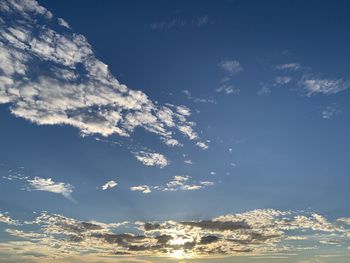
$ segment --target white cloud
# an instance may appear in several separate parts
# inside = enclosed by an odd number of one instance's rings
[[[197,182],[193,181],[191,176],[183,175],[177,175],[173,177],[173,179],[168,182],[164,185],[160,185],[154,186],[143,185],[133,186],[129,188],[132,191],[139,191],[146,194],[151,192],[154,191],[172,192],[179,191],[190,191],[202,189],[214,185],[214,182],[206,181],[201,181],[197,183]]]
[[[233,75],[238,73],[242,71],[243,69],[239,61],[235,60],[224,60],[219,63],[219,67],[224,70],[224,71],[230,75]]]
[[[224,85],[220,86],[220,87],[216,89],[216,93],[217,92],[221,93],[222,92],[226,94],[227,95],[231,95],[231,94],[235,95],[239,95],[240,91],[240,89],[235,87],[236,86],[230,85]]]
[[[69,22],[67,22],[62,18],[58,18],[57,21],[58,19],[58,24],[69,29],[70,29],[70,27],[68,23]]]
[[[133,191],[139,191],[145,194],[151,193],[152,192],[150,187],[146,185],[140,185],[138,186],[134,186],[130,187],[130,190]]]
[[[72,195],[73,189],[74,188],[71,184],[60,182],[55,182],[50,178],[46,178],[48,179],[37,177],[32,178],[34,179],[28,179],[27,182],[29,183],[27,188],[26,189],[26,190],[31,191],[43,191],[55,193],[60,194],[67,198],[72,200],[71,193]]]
[[[300,82],[300,84],[306,91],[308,96],[319,93],[327,95],[334,94],[347,89],[350,88],[350,81],[345,81],[341,79],[318,79],[314,78],[310,79],[306,78]]]
[[[186,164],[193,164],[193,162],[189,159],[184,161]]]
[[[119,184],[113,180],[107,182],[101,186],[101,189],[104,190],[110,189],[115,187]]]
[[[159,153],[152,153],[150,152],[140,151],[134,153],[135,157],[146,166],[159,166],[161,169],[169,164],[169,162],[165,157],[165,156]]]
[[[192,127],[196,125],[187,119],[190,115],[190,110],[185,106],[174,107],[175,111],[150,100],[146,94],[140,91],[130,89],[125,85],[121,84],[110,72],[107,65],[96,58],[92,48],[84,36],[66,30],[62,33],[55,31],[51,26],[64,20],[52,20],[52,14],[33,0],[26,0],[19,2],[12,0],[7,0],[0,7],[0,12],[5,13],[4,19],[0,21],[0,103],[9,105],[11,113],[39,125],[68,125],[79,129],[82,135],[97,135],[108,136],[113,135],[130,136],[136,128],[141,127],[147,131],[157,135],[165,143],[170,146],[176,145],[182,146],[173,136],[175,131],[179,131],[192,140],[197,140],[198,136]]]
[[[197,142],[196,145],[204,150],[207,150],[209,147],[206,143],[202,142]]]

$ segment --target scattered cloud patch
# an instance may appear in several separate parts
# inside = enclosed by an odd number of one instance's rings
[[[332,104],[327,106],[322,110],[321,115],[323,119],[330,119],[336,116],[341,113],[341,111],[337,105],[338,104]]]
[[[311,212],[303,212],[283,211],[271,209],[260,209],[241,213],[236,213],[198,220],[174,221],[176,220],[105,223],[94,221],[81,221],[61,215],[42,212],[31,221],[25,221],[27,227],[20,227],[25,223],[20,221],[16,229],[8,228],[5,233],[17,239],[13,241],[1,242],[0,250],[10,252],[15,250],[18,256],[23,258],[32,253],[39,253],[48,259],[87,255],[92,256],[102,255],[111,257],[120,255],[135,256],[150,256],[172,257],[181,251],[181,257],[186,258],[195,255],[200,258],[223,256],[267,256],[271,257],[298,253],[301,250],[317,248],[321,244],[329,249],[340,248],[346,250],[350,242],[349,227],[347,218],[331,221],[321,215]],[[125,233],[125,225],[129,231]]]
[[[236,74],[244,70],[241,64],[238,60],[224,60],[219,63],[219,67],[226,73],[231,76]]]
[[[101,189],[104,190],[110,189],[115,187],[119,184],[113,180],[107,182],[101,186]]]
[[[239,95],[240,91],[240,89],[235,87],[236,86],[230,85],[223,85],[216,89],[216,92],[221,93],[221,92],[226,94],[227,95]]]
[[[182,93],[185,94],[186,97],[190,100],[196,103],[207,103],[216,104],[216,101],[213,99],[207,98],[203,98],[193,97],[191,92],[188,90],[182,90]]]
[[[146,194],[151,192],[154,191],[161,191],[165,192],[170,191],[172,192],[177,191],[189,191],[202,189],[206,187],[213,186],[214,182],[207,181],[203,181],[197,182],[193,181],[191,176],[183,175],[176,175],[169,182],[164,185],[154,186],[142,185],[130,187],[131,192],[132,191],[139,191]]]
[[[321,94],[328,95],[335,94],[341,91],[348,89],[350,86],[350,81],[345,81],[342,79],[323,79],[311,78],[307,78],[303,80],[301,80],[300,84],[305,90],[307,92],[307,96],[310,96],[316,94]]]
[[[120,83],[110,72],[107,65],[96,57],[90,44],[84,36],[62,28],[56,25],[67,26],[63,19],[53,19],[52,13],[33,0],[26,0],[18,2],[14,0],[2,1],[0,8],[1,18],[0,27],[0,104],[8,104],[12,114],[30,121],[38,125],[68,125],[79,129],[82,136],[91,135],[99,135],[105,137],[115,135],[130,137],[136,128],[140,127],[147,131],[156,135],[165,143],[170,146],[181,145],[173,136],[177,130],[192,140],[198,140],[198,135],[193,129],[195,123],[188,120],[191,111],[183,106],[171,106],[161,105],[153,101],[143,92],[131,89]]]
[[[279,76],[275,78],[274,83],[275,86],[282,86],[287,84],[291,82],[292,78],[288,76]]]
[[[137,152],[134,153],[134,154],[137,160],[138,160],[147,166],[157,166],[161,168],[162,168],[168,165],[169,163],[165,156],[159,153],[156,153],[141,151]]]

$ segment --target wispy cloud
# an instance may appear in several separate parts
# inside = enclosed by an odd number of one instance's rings
[[[216,93],[217,92],[221,93],[222,92],[226,94],[227,95],[239,95],[240,91],[240,89],[235,87],[234,85],[227,85],[225,84],[216,89]]]
[[[54,181],[50,178],[45,178],[35,177],[32,179],[27,179],[28,185],[26,188],[27,191],[43,191],[50,192],[62,195],[68,199],[72,200],[71,193],[72,195],[74,187],[70,184],[69,183],[57,182]]]
[[[207,15],[203,15],[195,18],[189,19],[179,17],[171,19],[171,20],[155,22],[150,25],[151,30],[161,30],[159,31],[166,30],[170,30],[168,29],[183,27],[188,26],[201,27],[211,23],[208,16]]]
[[[321,111],[321,115],[323,119],[330,119],[341,113],[341,111],[338,106],[337,104],[332,104],[327,106]]]
[[[287,63],[285,64],[281,64],[276,66],[276,69],[280,70],[297,71],[301,69],[301,65],[298,63]]]
[[[224,60],[219,63],[219,67],[226,73],[231,76],[236,74],[242,71],[243,69],[242,65],[241,64],[238,60]]]

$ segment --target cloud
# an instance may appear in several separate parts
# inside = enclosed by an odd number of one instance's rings
[[[14,0],[5,0],[0,7],[0,11],[3,18],[0,23],[0,104],[8,104],[13,115],[23,118],[39,125],[68,125],[77,128],[83,136],[90,135],[100,135],[105,137],[113,135],[128,137],[139,127],[160,137],[161,141],[171,146],[176,145],[182,145],[173,136],[176,131],[184,134],[191,140],[199,140],[198,135],[193,129],[195,123],[188,120],[191,114],[189,109],[183,106],[161,105],[152,101],[144,92],[133,90],[122,84],[111,74],[106,64],[96,58],[93,49],[84,36],[68,30],[57,31],[58,25],[64,25],[63,20],[55,20],[50,12],[33,0],[18,1]]]
[[[113,180],[107,182],[101,186],[101,189],[104,190],[110,189],[115,187],[119,184]]]
[[[172,191],[170,192],[181,191],[186,191],[199,190],[214,185],[214,182],[206,181],[197,182],[193,181],[191,176],[181,175],[176,175],[169,182],[164,185],[156,186],[141,185],[137,186],[130,187],[131,192],[132,191],[139,191],[146,194],[151,192],[154,191],[161,191],[165,192]]]
[[[165,156],[159,153],[154,153],[142,151],[138,151],[140,152],[135,152],[134,154],[137,160],[138,160],[147,166],[157,166],[161,168],[162,168],[168,165],[169,163]]]
[[[285,211],[270,209],[260,209],[241,213],[223,215],[215,218],[195,220],[179,220],[108,223],[93,221],[81,221],[61,215],[42,212],[31,221],[25,221],[26,228],[22,222],[15,228],[8,228],[5,233],[17,239],[0,243],[0,253],[12,254],[15,250],[18,257],[25,257],[36,252],[49,260],[54,258],[59,259],[75,256],[96,256],[115,257],[121,255],[133,257],[138,256],[147,256],[172,257],[176,255],[182,258],[199,257],[245,256],[281,256],[281,253],[297,255],[301,246],[306,249],[305,242],[311,250],[320,243],[329,249],[336,247],[346,249],[350,243],[349,225],[339,225],[340,219],[333,222],[316,213]]]
[[[323,119],[330,119],[341,113],[341,111],[337,105],[338,104],[332,104],[327,106],[322,110],[321,115]]]
[[[222,92],[226,94],[227,95],[231,95],[231,94],[235,95],[239,95],[240,91],[240,89],[235,87],[236,86],[230,85],[224,85],[220,86],[220,87],[216,89],[216,93],[217,92],[221,93]]]
[[[68,29],[70,29],[70,27],[68,23],[69,22],[67,22],[62,18],[58,18],[57,20],[59,25],[60,25]]]
[[[132,191],[139,191],[145,194],[151,193],[152,192],[150,187],[146,185],[138,185],[140,186],[136,186],[130,187],[131,192]]]
[[[203,98],[193,97],[191,92],[188,90],[182,90],[182,93],[185,94],[188,99],[191,100],[196,103],[207,103],[216,104],[216,101],[212,99],[208,98]]]
[[[328,95],[335,94],[341,91],[348,89],[350,86],[350,81],[345,81],[342,79],[326,79],[310,78],[304,77],[304,79],[300,81],[300,85],[304,88],[307,93],[307,97],[318,93]]]
[[[203,16],[196,17],[191,19],[188,19],[180,17],[174,18],[170,20],[164,21],[155,22],[150,25],[150,28],[153,30],[165,31],[174,28],[179,28],[187,26],[200,27],[207,25],[211,22],[208,16],[207,15],[203,15]]]
[[[297,70],[301,69],[301,65],[298,63],[287,63],[285,64],[281,64],[276,66],[276,69],[281,70],[295,71],[299,71]]]
[[[71,184],[59,182],[55,182],[50,178],[45,178],[35,177],[32,179],[27,179],[28,185],[26,189],[26,190],[31,191],[43,191],[55,193],[60,194],[69,199],[72,199],[71,195],[72,193],[74,188]]]
[[[219,63],[219,66],[223,71],[231,76],[236,74],[242,71],[243,69],[243,68],[240,62],[236,60],[224,60]]]
[[[18,222],[10,217],[8,214],[9,213],[4,213],[0,212],[0,223],[4,223],[8,225],[18,225]]]
[[[274,83],[275,86],[282,86],[287,84],[291,82],[292,78],[288,76],[279,76],[275,78]]]
[[[265,84],[260,83],[262,84],[260,84],[261,88],[257,91],[257,95],[262,96],[266,96],[270,94],[271,92],[271,88],[270,88]]]
[[[204,150],[207,150],[209,147],[206,143],[202,142],[197,142],[196,145]]]

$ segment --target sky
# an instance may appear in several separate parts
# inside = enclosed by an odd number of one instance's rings
[[[251,0],[191,1],[94,1],[2,0],[0,7],[0,262],[246,262],[348,262],[350,257],[349,151],[350,147],[350,75],[349,71],[350,43],[350,3],[346,1],[284,0],[255,1]]]

